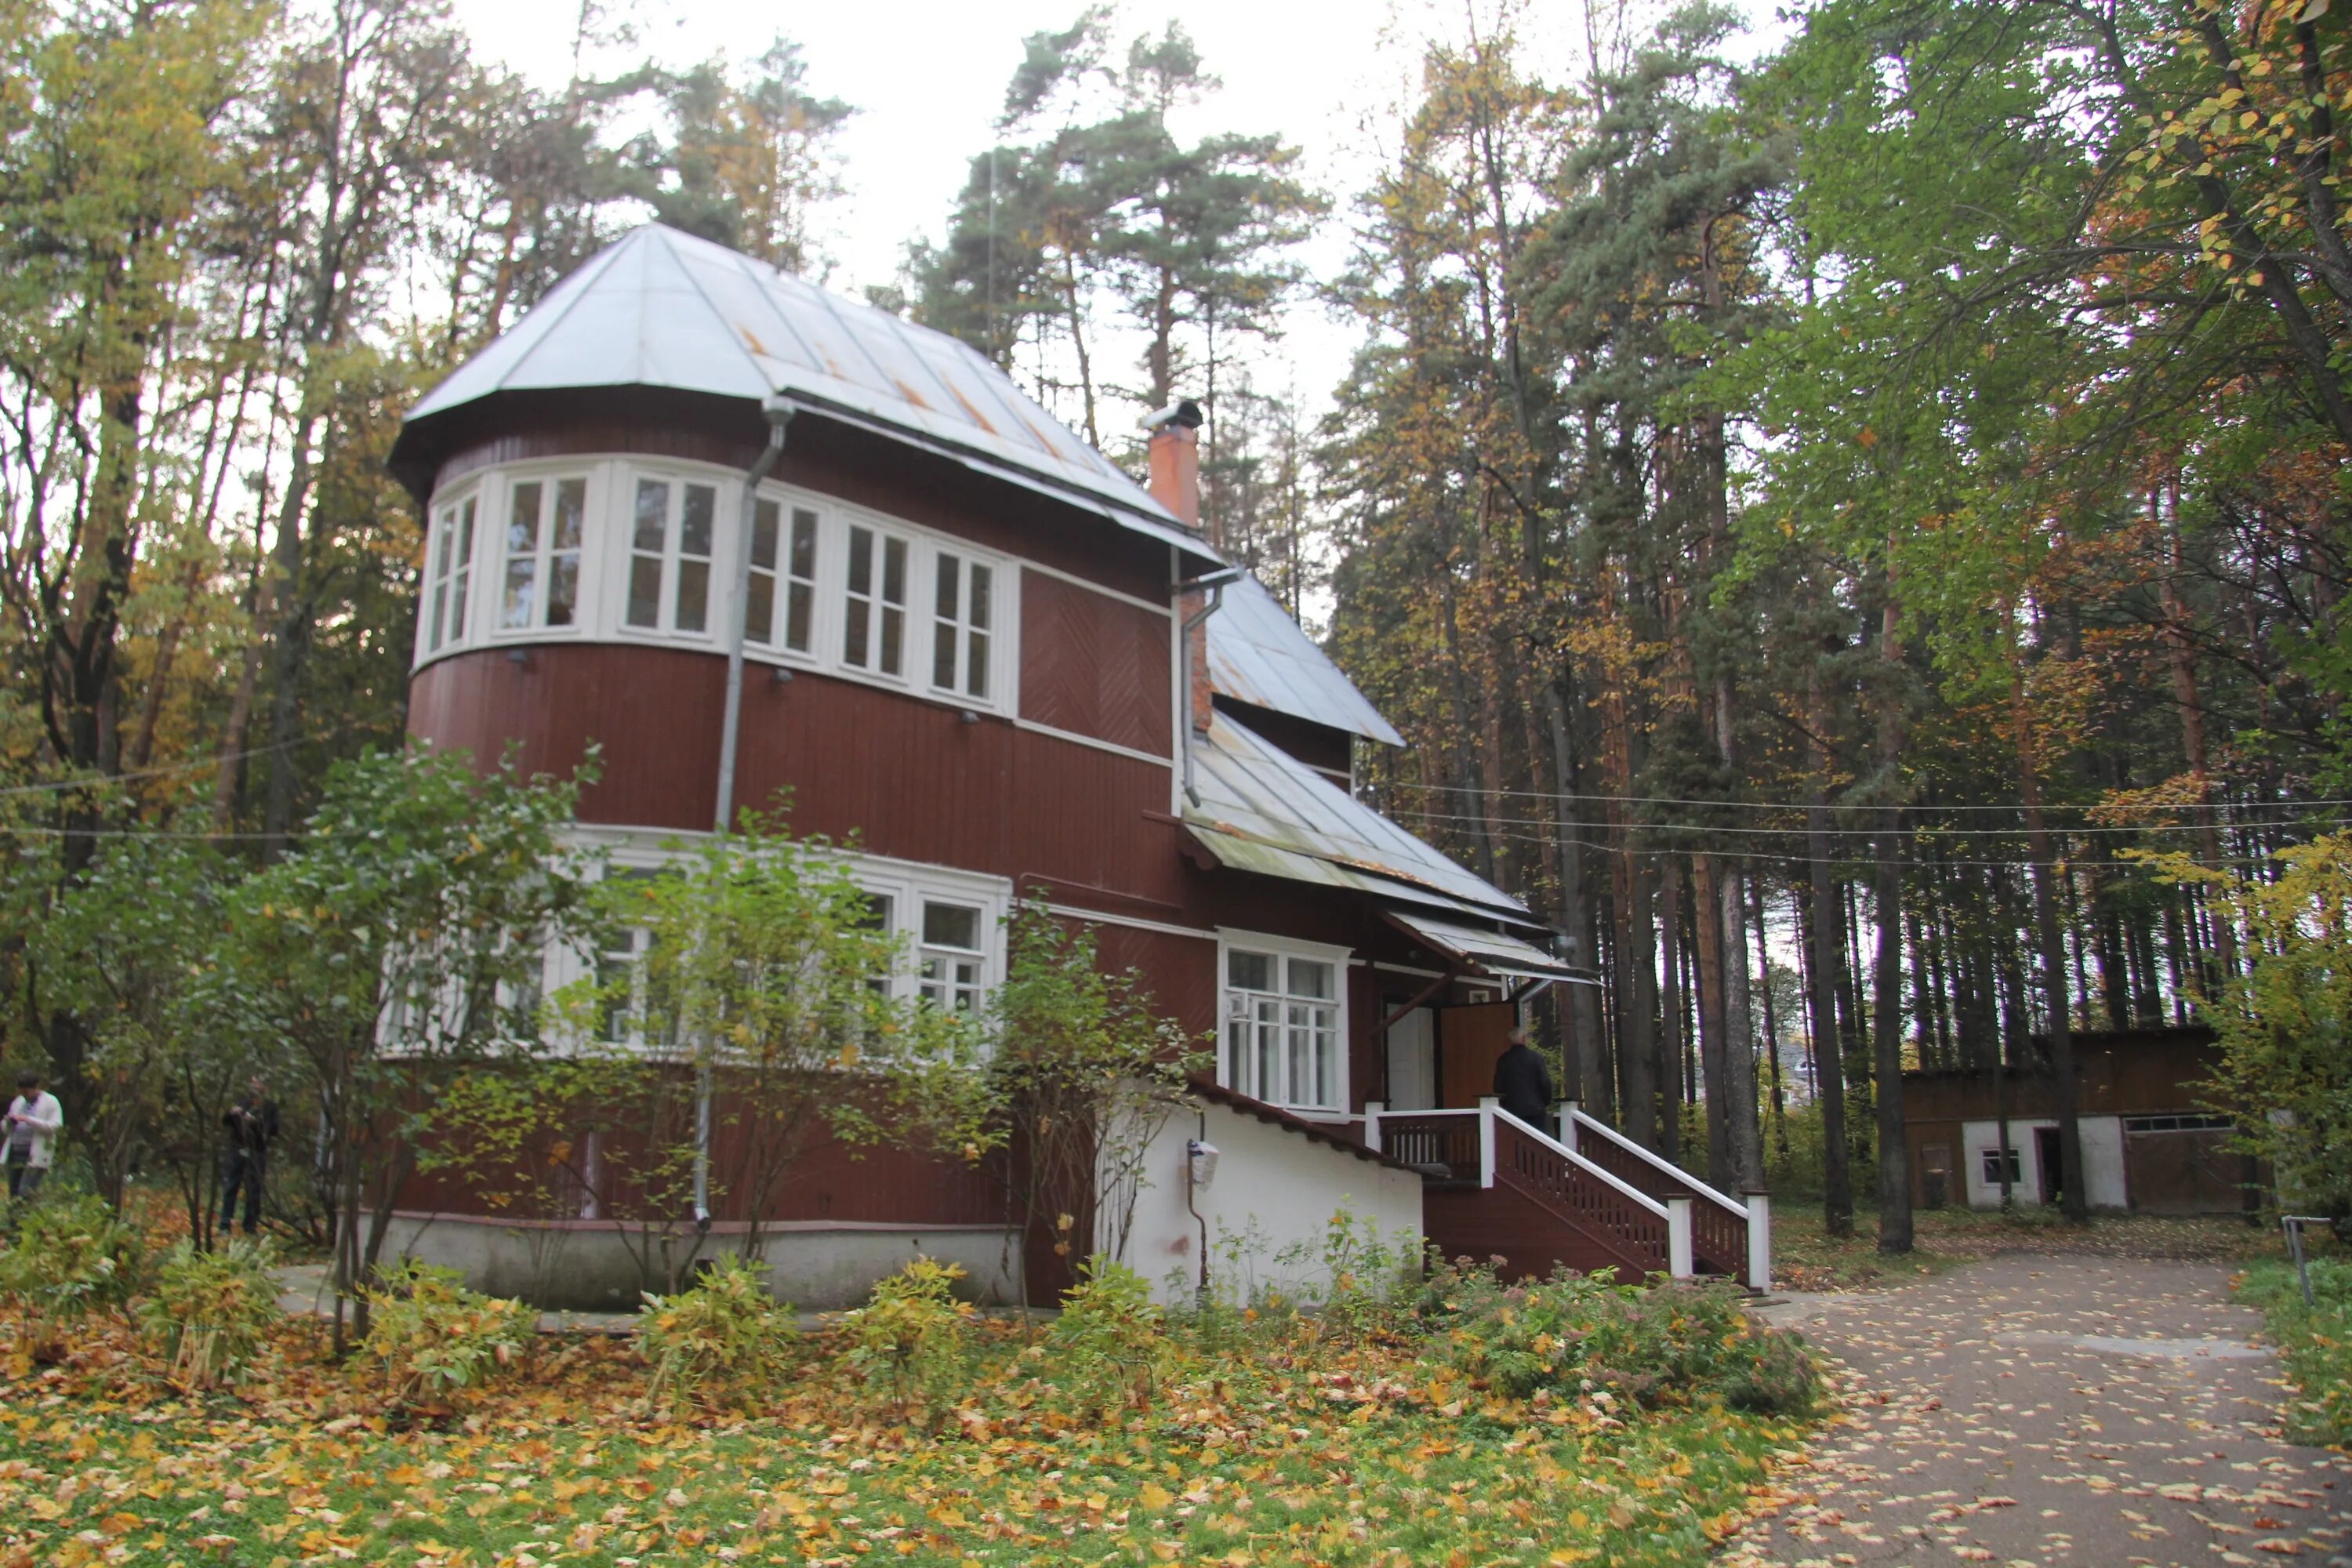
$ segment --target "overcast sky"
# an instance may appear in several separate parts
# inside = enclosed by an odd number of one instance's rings
[[[826,282],[847,292],[894,279],[905,243],[919,235],[939,237],[971,156],[987,146],[1025,34],[1070,25],[1084,0],[885,0],[884,4],[753,6],[704,0],[614,0],[607,9],[634,25],[635,45],[589,62],[600,74],[647,58],[677,65],[726,52],[739,60],[759,53],[779,32],[803,46],[811,89],[857,106],[843,142],[848,193],[825,214],[821,240],[835,267]],[[1423,41],[1462,34],[1469,5],[1491,26],[1496,0],[1204,0],[1178,9],[1123,0],[1114,24],[1122,36],[1180,17],[1225,88],[1178,130],[1278,132],[1304,149],[1308,180],[1332,196],[1336,214],[1305,258],[1316,276],[1334,275],[1347,260],[1347,204],[1393,145],[1394,110],[1407,100]],[[579,0],[457,0],[458,14],[486,52],[550,87],[565,80]],[[1286,332],[1258,373],[1261,390],[1295,393],[1312,416],[1345,370],[1353,333],[1310,303],[1294,310]],[[1517,34],[1547,74],[1570,79],[1583,72],[1584,6],[1576,0],[1543,0],[1519,8]],[[1749,0],[1758,16],[1769,15],[1767,0]]]

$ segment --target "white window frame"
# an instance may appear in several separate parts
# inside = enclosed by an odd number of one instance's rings
[[[593,462],[542,464],[500,470],[496,489],[497,508],[486,512],[496,539],[495,563],[488,574],[495,605],[488,613],[494,637],[508,637],[580,635],[594,617],[591,588],[599,509],[599,464]],[[531,619],[525,625],[509,626],[506,621],[507,591],[511,564],[519,558],[509,550],[512,510],[520,487],[535,484],[541,487],[541,500],[530,558],[533,563]],[[558,551],[553,541],[560,485],[576,480],[583,487],[580,544],[575,551]],[[548,587],[558,555],[576,554],[570,621],[553,625],[548,623]]]
[[[746,605],[745,649],[813,665],[822,663],[825,573],[834,552],[829,550],[824,511],[812,501],[764,487],[755,500],[753,552],[748,563],[750,587],[754,593],[764,579],[769,592],[769,620],[765,637],[753,635],[749,600]],[[771,509],[775,514],[773,553],[764,567],[757,557],[759,514]],[[804,642],[795,647],[789,639],[795,590],[803,594],[807,611]],[[799,572],[794,546],[803,536],[803,521],[810,547],[807,574]]]
[[[664,466],[631,464],[625,466],[614,514],[613,554],[619,567],[618,630],[625,637],[686,640],[700,646],[720,640],[730,591],[727,579],[735,530],[740,526],[740,480],[734,487],[712,476]],[[637,540],[639,489],[649,483],[665,486],[667,491],[659,552],[642,549]],[[697,489],[710,492],[711,507],[709,555],[690,554],[683,548],[688,490]],[[704,580],[702,625],[698,629],[679,627],[678,613],[686,573],[688,567],[700,567]],[[630,619],[639,561],[656,563],[655,620],[649,624]]]
[[[1218,1083],[1309,1120],[1346,1120],[1352,1104],[1349,1068],[1350,1030],[1349,999],[1351,949],[1269,933],[1219,928],[1216,976],[1219,998],[1216,1057]],[[1298,1021],[1293,1009],[1327,1006],[1331,1012],[1330,1034],[1333,1094],[1329,1104],[1304,1099],[1292,1092],[1293,1030],[1316,1027],[1312,1020]],[[1280,1032],[1279,1061],[1285,1082],[1273,1086],[1280,1093],[1267,1093],[1253,1065],[1236,1074],[1234,1033],[1236,1023],[1246,1023],[1253,1031],[1270,1026]],[[1236,952],[1265,954],[1279,963],[1278,991],[1239,990],[1231,983],[1232,957]],[[1327,964],[1331,970],[1333,995],[1328,999],[1303,997],[1290,991],[1288,969],[1293,959]],[[1279,1016],[1270,1021],[1258,1015],[1261,1003],[1275,1000]]]
[[[418,631],[419,663],[468,645],[476,595],[473,592],[483,532],[482,521],[486,486],[470,482],[434,500],[427,542]],[[457,545],[461,517],[467,521],[462,549]]]
[[[929,654],[928,640],[919,645],[916,634],[921,629],[917,586],[922,562],[911,535],[866,516],[845,517],[842,528],[841,568],[835,596],[841,606],[835,652],[840,668],[897,686],[909,685],[920,653]],[[884,668],[885,630],[893,613],[898,616],[898,668]],[[866,658],[863,663],[852,658],[850,642],[858,607],[867,610],[863,629]],[[854,584],[860,534],[867,536],[867,586],[862,594]],[[900,552],[898,600],[887,598],[892,547]]]
[[[942,543],[928,551],[929,591],[925,596],[929,622],[929,679],[931,692],[961,700],[989,703],[998,670],[996,611],[1003,572],[992,557]],[[972,655],[977,651],[983,661],[980,690],[971,689]],[[940,652],[943,638],[948,650],[947,682],[940,681]],[[974,593],[978,574],[985,574],[988,587],[984,597]],[[951,589],[947,580],[951,562],[955,579]]]

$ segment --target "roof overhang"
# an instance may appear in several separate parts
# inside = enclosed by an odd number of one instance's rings
[[[1433,918],[1416,910],[1410,914],[1383,910],[1383,919],[1474,975],[1487,978],[1597,985],[1597,978],[1578,971],[1540,948],[1513,935]]]
[[[1193,837],[1222,867],[1289,880],[1349,889],[1388,900],[1402,901],[1459,917],[1503,921],[1526,920],[1526,916],[1466,901],[1433,889],[1190,821],[1185,826]]]

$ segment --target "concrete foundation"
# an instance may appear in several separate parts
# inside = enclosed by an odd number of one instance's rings
[[[556,1310],[628,1311],[639,1305],[642,1292],[664,1288],[667,1258],[709,1258],[741,1251],[748,1237],[740,1226],[714,1228],[698,1250],[690,1226],[672,1230],[666,1255],[661,1234],[607,1223],[504,1221],[471,1216],[404,1213],[395,1216],[384,1247],[387,1261],[406,1257],[462,1271],[470,1289]],[[962,1295],[985,1306],[1018,1302],[1022,1264],[1018,1236],[998,1226],[910,1226],[798,1223],[764,1227],[760,1241],[776,1298],[802,1310],[834,1310],[859,1305],[876,1282],[921,1256],[963,1267]]]

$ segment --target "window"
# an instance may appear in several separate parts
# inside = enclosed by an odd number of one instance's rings
[[[1241,1092],[1273,1104],[1332,1111],[1345,1110],[1343,1009],[1339,987],[1344,960],[1335,952],[1290,951],[1253,942],[1225,948],[1226,1022],[1221,1058],[1221,1082]]]
[[[716,529],[717,490],[712,485],[639,477],[635,485],[625,622],[628,626],[699,635],[709,632],[712,558]]]
[[[2228,1131],[2235,1130],[2238,1123],[2229,1117],[2195,1113],[2181,1113],[2126,1118],[2123,1125],[2126,1132],[2139,1133],[2181,1131]]]
[[[895,677],[903,675],[908,554],[907,542],[860,524],[849,527],[843,658],[849,667]]]
[[[2001,1151],[1996,1147],[1984,1149],[1981,1152],[1982,1163],[1982,1180],[1986,1184],[1998,1185],[2001,1183]],[[2013,1146],[2007,1151],[2008,1183],[2012,1186],[2022,1184],[2019,1149]]]
[[[608,1043],[673,1045],[676,1031],[665,1019],[647,1024],[657,1011],[646,962],[652,949],[652,933],[645,927],[621,927],[606,931],[599,941],[594,965],[595,981],[603,998],[598,1037]],[[656,869],[637,868],[612,871],[614,879],[646,882],[662,874]]]
[[[505,578],[499,624],[502,630],[574,625],[577,610],[581,560],[586,509],[587,485],[585,478],[563,478],[551,480],[530,479],[516,482],[509,488]]]
[[[933,655],[933,686],[938,689],[983,700],[989,696],[989,652],[993,574],[990,566],[942,550],[937,554]]]
[[[441,510],[436,516],[429,572],[431,584],[426,614],[426,641],[428,653],[462,640],[467,631],[467,614],[474,542],[477,500],[471,496]]]
[[[780,564],[779,534],[782,508],[777,500],[761,500],[755,504],[745,640],[805,654],[813,651],[816,579],[818,516],[808,509],[793,507]],[[775,626],[779,580],[782,583],[782,625],[780,641]]]
[[[984,955],[982,944],[983,911],[977,908],[928,900],[924,902],[919,959],[919,994],[927,1001],[943,1008],[967,1012],[976,1010],[982,993]]]

